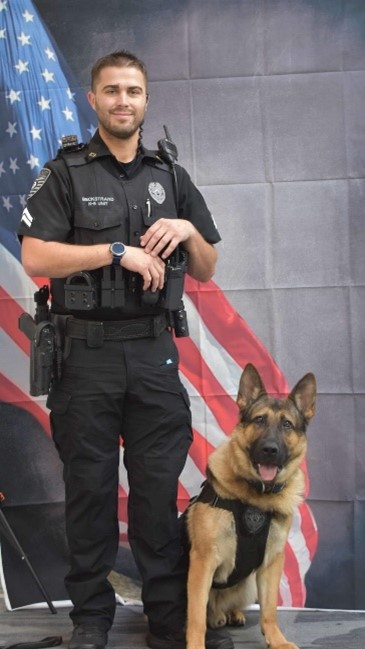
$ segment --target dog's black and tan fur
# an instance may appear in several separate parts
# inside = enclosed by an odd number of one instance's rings
[[[316,385],[314,374],[306,374],[296,385],[287,398],[276,398],[268,395],[256,369],[250,363],[242,373],[237,399],[239,410],[239,420],[230,437],[210,455],[207,468],[208,490],[216,496],[214,501],[206,498],[192,502],[187,512],[187,527],[190,546],[190,560],[188,580],[188,604],[187,649],[204,649],[206,625],[215,628],[226,624],[238,626],[245,624],[243,609],[257,600],[260,607],[260,626],[269,649],[298,649],[294,643],[287,641],[277,625],[277,602],[284,561],[284,550],[295,509],[302,500],[304,489],[304,475],[300,466],[306,454],[306,428],[315,411]],[[237,520],[233,512],[219,505],[228,501],[243,503],[260,516],[268,517],[268,534],[261,564],[250,574],[234,585],[221,589],[235,569],[237,544]]]

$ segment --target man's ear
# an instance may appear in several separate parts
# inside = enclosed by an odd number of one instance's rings
[[[93,92],[92,91],[88,91],[87,96],[87,98],[92,108],[95,110],[95,96]]]

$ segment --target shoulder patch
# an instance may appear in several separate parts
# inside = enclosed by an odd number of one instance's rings
[[[51,173],[51,169],[43,168],[34,182],[31,188],[28,196],[28,200],[43,186],[49,177]]]

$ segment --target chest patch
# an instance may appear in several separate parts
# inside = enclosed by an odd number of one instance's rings
[[[148,186],[148,191],[151,197],[159,204],[163,204],[166,198],[166,194],[165,190],[162,185],[158,182],[151,182]]]
[[[267,521],[267,515],[261,510],[257,508],[252,506],[248,506],[245,511],[243,515],[243,523],[245,527],[250,534],[257,534],[265,525]]]
[[[30,190],[28,197],[28,199],[32,197],[45,183],[49,177],[51,173],[51,172],[48,168],[43,168],[34,182]]]

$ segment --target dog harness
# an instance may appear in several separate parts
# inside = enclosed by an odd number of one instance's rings
[[[230,511],[234,515],[237,537],[237,544],[235,566],[225,583],[220,583],[213,581],[212,587],[216,589],[222,589],[232,587],[247,577],[262,564],[264,557],[267,540],[271,521],[273,516],[273,512],[267,512],[236,499],[232,500],[219,497],[209,482],[205,481],[202,486],[203,487],[201,493],[193,499],[191,503],[200,502],[208,503],[211,507],[216,507]]]

